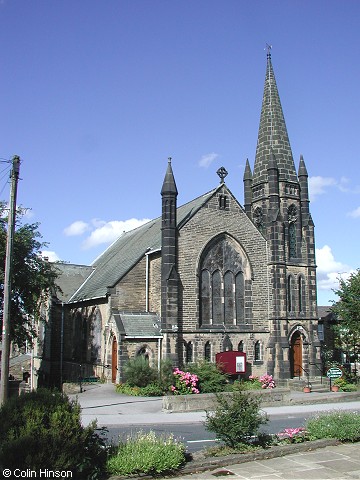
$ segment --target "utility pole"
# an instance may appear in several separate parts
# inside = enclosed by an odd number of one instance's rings
[[[13,244],[15,227],[16,207],[17,185],[19,177],[20,161],[20,156],[14,156],[12,160],[12,170],[10,176],[11,180],[10,197],[10,208],[8,222],[8,224],[5,267],[4,282],[3,317],[2,334],[1,374],[0,385],[0,406],[4,404],[8,397],[9,360],[10,354],[10,316],[11,294],[11,272],[13,253]]]

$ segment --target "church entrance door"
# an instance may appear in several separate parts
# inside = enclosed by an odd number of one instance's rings
[[[302,336],[300,332],[295,332],[291,340],[290,355],[290,359],[291,377],[302,376],[302,346],[303,348]]]
[[[117,375],[118,367],[117,368],[118,362],[118,352],[117,341],[115,337],[113,338],[112,347],[112,383],[116,383],[116,379]]]

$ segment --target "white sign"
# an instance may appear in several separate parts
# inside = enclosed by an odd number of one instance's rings
[[[236,357],[236,372],[239,373],[244,373],[245,371],[245,357],[243,356],[240,356]]]

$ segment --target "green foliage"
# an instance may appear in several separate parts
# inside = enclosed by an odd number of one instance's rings
[[[107,468],[110,474],[117,475],[156,474],[161,474],[168,473],[179,468],[185,461],[185,446],[181,443],[175,440],[172,435],[162,436],[157,437],[154,432],[145,433],[139,432],[135,437],[129,437],[124,441],[119,443],[116,454],[110,457],[107,464]]]
[[[347,353],[348,361],[352,361],[351,358],[355,359],[359,353],[360,349],[360,268],[352,274],[345,280],[339,277],[339,288],[333,292],[339,297],[338,301],[334,303],[331,309],[337,317],[340,322],[334,328],[337,338],[338,347],[342,348]]]
[[[41,255],[41,251],[48,245],[40,241],[42,237],[38,230],[39,224],[20,224],[24,211],[18,208],[16,226],[14,236],[12,271],[12,292],[10,310],[11,321],[10,330],[11,340],[20,347],[24,346],[27,341],[31,343],[36,334],[32,320],[40,321],[41,317],[41,310],[40,299],[47,293],[55,289],[55,282],[58,272],[55,265],[46,261]],[[4,273],[6,252],[7,234],[7,207],[4,202],[0,202],[0,319],[3,315]]]
[[[341,441],[346,441],[355,442],[360,440],[360,414],[357,412],[335,411],[323,414],[319,414],[309,419],[306,424],[306,430],[311,440],[312,439],[335,438]]]
[[[205,425],[207,429],[216,433],[218,439],[222,441],[228,446],[233,448],[237,448],[241,445],[250,443],[251,436],[258,434],[259,427],[264,424],[269,420],[260,413],[260,398],[253,397],[242,391],[235,391],[231,394],[216,394],[217,404],[213,412],[206,412],[206,416]]]
[[[357,391],[357,387],[355,384],[349,383],[348,383],[346,379],[342,377],[343,378],[339,378],[334,381],[333,384],[339,386],[339,390],[345,392],[353,392]]]
[[[232,385],[231,391],[232,390],[261,390],[262,388],[262,384],[259,380],[258,378],[254,377],[254,378],[247,380],[239,380],[241,381],[236,380]]]
[[[124,368],[124,374],[127,385],[138,387],[144,387],[155,381],[157,378],[157,370],[156,370],[150,366],[148,360],[142,356],[138,356],[128,361]]]
[[[96,426],[95,422],[86,428],[81,426],[80,415],[80,406],[75,402],[69,401],[67,397],[61,393],[44,390],[37,391],[11,398],[0,408],[0,464],[2,468],[17,469],[24,470],[29,469],[39,471],[40,469],[63,470],[70,470],[74,478],[81,479],[99,479],[104,472],[107,455],[104,441],[95,432]]]
[[[185,369],[198,376],[198,387],[201,393],[214,393],[221,392],[225,390],[228,382],[228,376],[222,372],[219,368],[217,364],[206,361],[203,362],[187,364]]]
[[[161,396],[165,393],[162,386],[158,382],[154,382],[144,387],[135,387],[131,386],[127,383],[121,383],[116,385],[116,392],[128,395],[137,396],[146,396],[150,397],[155,396]]]
[[[168,391],[169,387],[173,382],[173,366],[171,360],[164,359],[166,360],[161,360],[160,365],[160,370],[158,373],[158,380],[159,384],[163,390],[164,393]]]

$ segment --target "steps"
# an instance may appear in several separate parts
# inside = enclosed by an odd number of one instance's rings
[[[309,381],[311,388],[311,392],[324,393],[329,392],[330,388],[329,378],[323,376],[323,377],[317,376],[319,377],[310,377]],[[307,377],[300,378],[296,377],[288,380],[288,386],[291,390],[298,391],[303,391],[303,389],[308,383]]]

